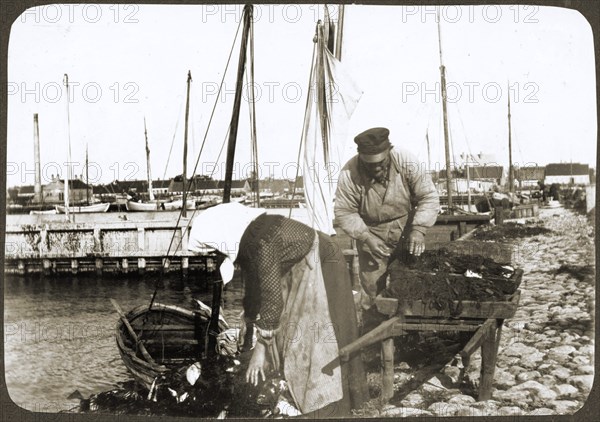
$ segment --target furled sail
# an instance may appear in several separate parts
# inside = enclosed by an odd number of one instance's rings
[[[312,63],[306,111],[302,136],[302,144],[304,148],[304,157],[303,168],[305,201],[312,227],[328,234],[334,234],[333,223],[333,203],[338,175],[341,169],[344,149],[347,139],[349,121],[361,96],[362,92],[344,69],[342,63],[334,57],[328,48],[330,37],[330,22],[318,24]]]

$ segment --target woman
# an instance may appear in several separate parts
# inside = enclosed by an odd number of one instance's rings
[[[235,261],[241,267],[245,290],[243,302],[245,321],[253,323],[257,327],[258,339],[246,373],[246,380],[255,385],[264,380],[269,370],[282,372],[298,409],[306,416],[341,416],[349,413],[351,408],[360,407],[366,398],[366,379],[359,355],[344,363],[338,360],[338,350],[358,337],[358,329],[350,279],[345,259],[337,243],[328,236],[292,219],[276,215],[267,215],[265,210],[248,208],[236,203],[217,205],[207,210],[194,220],[189,245],[189,250],[201,250],[202,244],[214,247],[227,256],[221,270],[225,284],[232,278],[231,263]]]

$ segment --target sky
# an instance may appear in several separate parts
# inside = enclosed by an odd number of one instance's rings
[[[146,178],[144,119],[147,129],[153,179],[169,178],[182,173],[183,134],[187,71],[192,73],[188,146],[188,177],[192,172],[206,138],[196,173],[223,178],[225,157],[218,154],[227,135],[233,103],[240,37],[233,46],[242,11],[242,5],[50,5],[29,9],[15,21],[10,32],[8,59],[8,107],[7,186],[34,184],[33,114],[38,113],[43,184],[56,173],[66,174],[69,146],[76,174],[84,174],[86,147],[89,155],[88,175],[90,183]],[[595,66],[591,26],[579,12],[558,7],[522,6],[444,6],[439,8],[442,51],[448,89],[448,114],[453,160],[459,162],[461,154],[485,154],[498,164],[508,166],[508,130],[507,103],[510,94],[513,163],[519,167],[569,161],[595,165],[597,140]],[[389,128],[391,143],[411,151],[431,168],[444,168],[439,40],[435,6],[345,6],[342,64],[364,93],[350,121],[345,159],[355,154],[354,135],[376,125]],[[323,5],[256,5],[254,11],[254,64],[258,153],[261,177],[294,178],[305,108],[316,21],[323,18]],[[246,103],[241,110],[234,178],[245,178],[251,169],[249,111]],[[69,74],[70,94],[68,102],[62,75]],[[226,74],[225,68],[230,51],[234,51]],[[222,78],[224,82],[222,95],[216,94]],[[332,19],[337,19],[337,8],[331,7]],[[431,143],[428,155],[426,132]]]

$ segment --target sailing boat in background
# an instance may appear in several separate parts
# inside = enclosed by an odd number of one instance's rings
[[[68,222],[70,220],[69,215],[71,213],[85,213],[106,212],[111,204],[109,203],[105,203],[89,204],[89,185],[86,180],[84,188],[86,191],[86,199],[87,205],[71,205],[70,196],[70,176],[69,178],[70,167],[67,167],[66,176],[64,180],[64,206],[56,205],[56,212],[65,214]],[[67,104],[67,122],[68,144],[68,162],[71,163],[71,152],[70,129],[69,100],[70,96],[69,91],[68,75],[65,73],[63,81],[66,87],[67,95],[66,94]],[[87,146],[86,148],[86,176],[88,173]]]
[[[144,125],[145,147],[146,152],[147,174],[148,191],[149,201],[147,202],[139,202],[131,200],[128,200],[126,204],[126,209],[129,211],[144,211],[148,212],[160,210],[160,203],[155,199],[152,187],[151,171],[150,162],[150,152],[147,134],[146,121],[144,117]]]

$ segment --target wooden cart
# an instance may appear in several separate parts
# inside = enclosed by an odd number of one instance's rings
[[[462,311],[457,315],[451,317],[448,311],[444,312],[429,308],[421,301],[415,301],[400,308],[398,299],[378,296],[375,303],[379,312],[391,317],[374,329],[350,344],[340,349],[340,359],[347,360],[351,354],[377,342],[381,342],[382,352],[382,397],[385,402],[393,397],[394,361],[394,344],[393,337],[405,335],[409,331],[456,331],[473,332],[473,336],[459,353],[462,359],[464,368],[468,366],[471,355],[481,346],[482,359],[478,400],[490,400],[498,350],[504,319],[514,317],[520,298],[520,290],[517,291],[503,301],[483,302],[462,301]],[[518,268],[512,276],[517,285],[521,282],[523,272]]]

